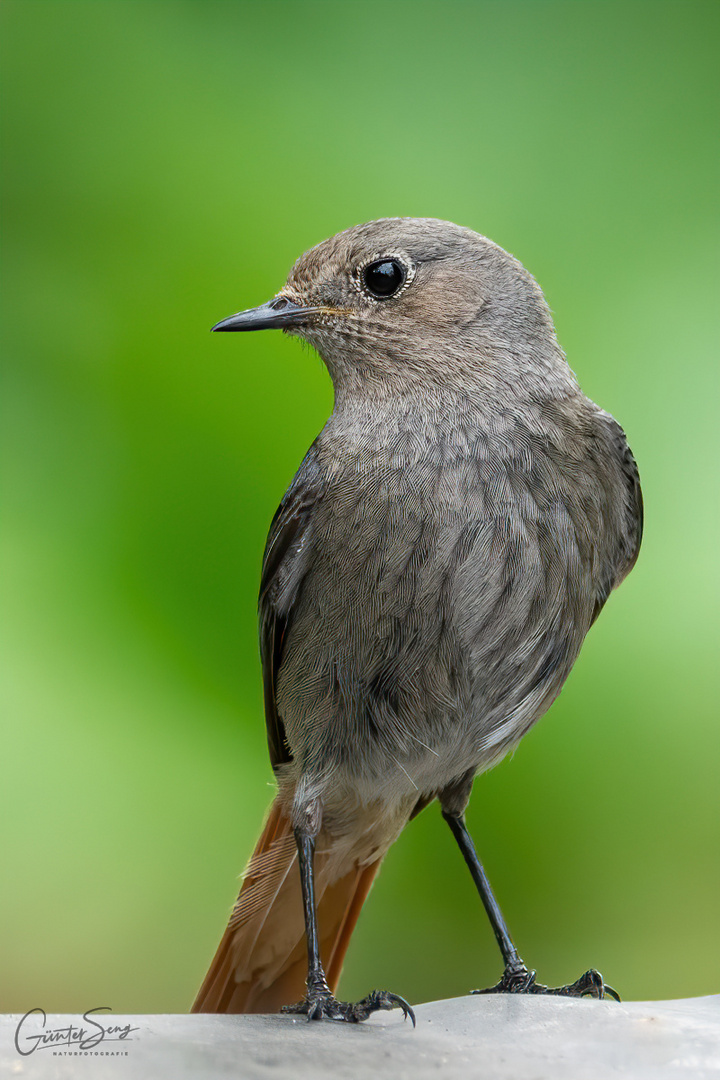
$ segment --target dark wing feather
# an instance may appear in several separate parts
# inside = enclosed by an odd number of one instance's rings
[[[619,464],[624,484],[625,504],[621,519],[620,533],[613,568],[613,577],[609,584],[609,588],[597,598],[592,621],[594,622],[605,603],[609,590],[618,586],[635,565],[640,549],[643,530],[643,502],[638,469],[624,432],[620,425],[607,413],[601,411],[600,416],[605,428],[615,460]]]
[[[281,717],[278,713],[276,695],[277,679],[295,605],[300,594],[309,563],[312,544],[312,516],[322,492],[315,442],[311,448],[273,518],[264,554],[259,600],[260,649],[263,671],[265,709],[269,754],[274,771],[292,759]]]
[[[644,511],[642,493],[637,465],[633,455],[626,441],[624,441],[623,454],[623,473],[627,483],[629,502],[629,510],[628,517],[631,533],[630,558],[625,570],[625,574],[630,572],[638,558],[642,539],[644,520]]]

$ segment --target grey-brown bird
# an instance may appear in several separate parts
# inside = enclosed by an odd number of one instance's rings
[[[355,1004],[333,996],[352,931],[382,859],[409,820],[436,798],[466,860],[502,951],[505,973],[492,991],[616,996],[593,968],[571,985],[553,989],[540,985],[518,955],[463,820],[474,778],[508,753],[557,697],[595,617],[637,559],[643,523],[638,471],[620,425],[583,394],[557,342],[549,310],[534,279],[515,258],[481,235],[443,220],[406,218],[374,221],[342,232],[302,255],[274,300],[216,324],[219,332],[280,328],[314,345],[329,370],[336,391],[333,413],[306,455],[271,524],[262,571],[259,611],[268,741],[278,791],[222,941],[195,1003],[195,1012],[291,1012],[358,1022],[377,1009],[410,1008],[397,994],[377,990]]]

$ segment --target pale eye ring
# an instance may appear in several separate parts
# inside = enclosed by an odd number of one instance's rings
[[[396,254],[386,254],[367,263],[359,268],[358,276],[361,287],[372,299],[382,301],[390,299],[398,295],[412,280],[413,272],[411,267],[405,259]]]

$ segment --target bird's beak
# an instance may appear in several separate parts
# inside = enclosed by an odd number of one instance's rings
[[[303,324],[308,317],[323,310],[317,307],[300,306],[280,294],[270,301],[258,307],[237,313],[219,322],[212,327],[212,331],[247,331],[274,328],[284,328]]]

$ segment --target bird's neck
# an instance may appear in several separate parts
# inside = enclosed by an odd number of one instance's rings
[[[344,393],[337,395],[335,407],[323,433],[323,444],[338,448],[341,459],[368,460],[391,446],[408,467],[435,454],[434,448],[441,444],[447,448],[447,459],[472,453],[479,437],[488,446],[493,445],[502,458],[506,445],[515,445],[519,437],[533,439],[537,445],[560,446],[568,439],[583,440],[592,424],[591,404],[579,390],[534,396],[469,394],[445,389],[404,387],[392,394]]]
[[[436,370],[431,378],[420,372],[405,371],[402,378],[387,375],[380,369],[352,373],[333,379],[335,394],[333,418],[337,426],[360,425],[374,428],[386,424],[394,428],[422,424],[438,427],[468,423],[491,429],[500,416],[553,411],[567,403],[582,403],[586,400],[563,357],[562,367],[542,369],[514,365],[463,373],[461,378],[443,378],[442,369]]]
[[[457,416],[472,412],[478,420],[489,419],[506,409],[532,408],[535,404],[582,396],[577,381],[553,335],[511,342],[495,332],[484,336],[476,331],[472,338],[451,343],[428,338],[421,350],[416,343],[397,338],[388,349],[348,348],[341,350],[326,347],[320,350],[333,381],[336,412],[357,415],[370,412],[374,415],[392,417],[398,414]]]

